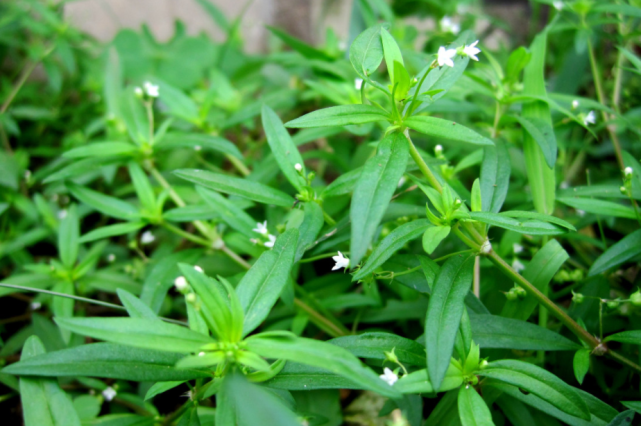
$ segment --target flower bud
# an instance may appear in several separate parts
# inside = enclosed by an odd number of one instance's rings
[[[527,292],[523,288],[519,286],[515,286],[514,289],[513,289],[519,299],[522,299],[526,297],[527,296]]]
[[[621,186],[620,188],[620,192],[625,195],[627,194],[627,190],[625,186]]]
[[[486,360],[485,359],[481,360],[481,361],[479,365],[479,369],[483,369],[487,367],[489,364],[490,363]]]
[[[517,294],[514,290],[514,288],[513,288],[509,291],[504,293],[508,301],[514,301],[518,299],[518,295]]]
[[[443,150],[442,144],[441,146],[440,144],[435,146],[434,151],[437,156],[440,156],[442,154]]]
[[[580,293],[576,293],[573,291],[572,290],[573,298],[572,296],[572,301],[577,304],[579,304],[583,303],[585,296]]]
[[[633,173],[633,171],[632,167],[629,167],[629,166],[624,169],[624,175],[627,179],[627,177],[631,177]]]
[[[617,308],[619,304],[619,300],[617,299],[613,300],[610,300],[606,302],[606,306],[611,309],[615,309]]]
[[[630,301],[633,305],[637,306],[641,306],[641,291],[637,290],[636,292],[630,295]]]

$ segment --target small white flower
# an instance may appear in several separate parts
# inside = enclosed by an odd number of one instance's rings
[[[202,268],[200,266],[196,265],[195,264],[194,269],[197,271],[201,273],[203,273],[204,272]]]
[[[58,211],[57,216],[59,220],[62,220],[67,217],[68,211],[65,209],[63,209]]]
[[[264,223],[258,223],[256,224],[256,228],[253,229],[253,231],[258,233],[264,235],[268,234],[267,223],[267,221],[262,222]]]
[[[356,90],[361,90],[363,82],[363,79],[359,78],[355,78],[354,82],[354,86]]]
[[[515,254],[523,252],[524,249],[523,246],[517,243],[514,243],[513,246],[513,250]]]
[[[463,54],[471,59],[475,61],[479,61],[476,55],[482,51],[475,46],[478,44],[479,40],[478,40],[476,41],[470,45],[465,45],[463,49]]]
[[[450,32],[454,34],[458,34],[460,31],[460,25],[452,20],[450,17],[446,16],[441,19],[440,24],[442,30],[446,32]]]
[[[442,144],[441,146],[440,144],[435,146],[434,151],[437,156],[442,154],[443,150]]]
[[[269,241],[264,243],[264,246],[269,248],[273,248],[274,244],[275,244],[276,238],[274,235],[269,234],[268,237]]]
[[[300,163],[296,163],[294,167],[295,167],[295,169],[299,172],[301,172],[303,169],[302,165]]]
[[[490,239],[486,239],[481,246],[480,251],[481,253],[486,254],[490,253],[492,249],[492,246],[489,240]]]
[[[116,259],[116,258],[115,254],[112,253],[107,256],[107,261],[110,263],[114,262]]]
[[[194,148],[195,151],[201,151],[202,149],[203,148],[199,145],[195,145]]]
[[[174,281],[174,285],[176,289],[180,292],[184,291],[188,286],[187,280],[186,280],[184,276],[178,276]]]
[[[591,124],[595,124],[596,122],[596,114],[593,112],[595,111],[591,111],[585,116],[583,121],[585,126],[587,126]]]
[[[513,263],[512,264],[512,268],[518,273],[519,273],[526,268],[525,267],[518,259],[514,259]]]
[[[142,235],[140,239],[141,244],[145,245],[148,244],[153,243],[151,242],[155,241],[155,237],[152,233],[151,231],[145,231]]]
[[[567,189],[569,186],[568,182],[564,181],[559,185],[560,189]]]
[[[135,87],[134,90],[135,95],[138,97],[142,97],[144,93],[142,88],[140,87]]]
[[[397,185],[397,189],[398,188],[402,187],[405,183],[406,182],[406,178],[403,176],[402,176],[399,181]]]
[[[586,213],[584,210],[577,209],[576,211],[577,215],[581,217],[585,216],[585,212]]]
[[[626,177],[628,177],[632,176],[633,172],[633,171],[632,167],[629,167],[629,166],[624,169],[624,176]]]
[[[398,380],[398,376],[390,369],[386,367],[384,369],[384,374],[383,374],[379,376],[380,378],[391,386],[393,386]]]
[[[155,85],[148,81],[147,81],[143,84],[145,92],[149,96],[155,98],[159,96],[159,86]]]
[[[572,101],[572,109],[577,109],[579,106],[579,101],[575,99],[575,100]]]
[[[454,67],[454,63],[452,59],[456,54],[456,49],[447,49],[441,45],[438,52],[437,62],[440,67],[446,65],[450,67]]]
[[[259,240],[255,238],[251,238],[250,241],[252,243],[255,245],[259,242]]]
[[[40,309],[42,305],[40,302],[32,302],[30,305],[31,310],[35,311],[36,310]]]
[[[563,1],[554,1],[553,3],[553,7],[557,10],[559,11],[563,9],[564,5]]]
[[[339,250],[337,256],[333,256],[332,258],[335,262],[335,264],[332,270],[337,270],[341,268],[343,268],[347,269],[349,266],[350,262],[349,258],[343,256],[343,255]]]
[[[103,389],[102,394],[106,401],[112,401],[117,394],[117,393],[113,388],[109,386],[104,391]]]

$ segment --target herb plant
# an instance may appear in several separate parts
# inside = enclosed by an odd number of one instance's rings
[[[228,37],[220,44],[186,34],[180,23],[172,40],[162,45],[147,32],[121,31],[110,46],[101,46],[62,21],[61,6],[27,0],[0,4],[0,51],[16,77],[0,80],[0,132],[5,150],[0,155],[0,302],[5,310],[0,353],[4,407],[20,405],[25,425],[412,425],[626,425],[641,408],[638,392],[641,292],[636,288],[641,250],[641,192],[638,27],[641,9],[635,1],[535,1],[532,26],[539,25],[542,11],[550,17],[525,46],[490,48],[472,30],[481,9],[458,10],[464,29],[447,16],[455,12],[456,2],[431,2],[427,9],[397,0],[393,8],[381,0],[355,0],[350,28],[353,39],[345,50],[330,29],[323,47],[313,47],[281,30],[270,28],[276,50],[262,57],[244,54],[238,20],[230,23],[211,2],[198,1]],[[417,52],[417,30],[398,16],[413,9],[439,17],[439,26]],[[29,78],[42,65],[46,78]]]

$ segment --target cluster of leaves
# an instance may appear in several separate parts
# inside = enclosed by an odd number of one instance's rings
[[[639,108],[641,61],[635,52],[641,8],[635,2],[537,1],[534,9],[549,12],[549,20],[528,46],[490,49],[470,31],[485,16],[477,9],[459,10],[464,32],[443,24],[416,50],[418,30],[397,17],[383,0],[354,0],[347,50],[330,29],[323,47],[313,47],[277,28],[269,28],[279,50],[260,57],[243,53],[239,21],[229,22],[209,0],[198,1],[227,36],[223,43],[187,36],[180,24],[170,42],[161,45],[147,32],[123,31],[106,47],[71,29],[61,18],[61,6],[30,0],[0,4],[0,53],[15,78],[0,79],[0,237],[0,305],[3,309],[1,359],[2,404],[21,405],[25,425],[290,425],[389,424],[394,426],[523,424],[626,425],[641,408],[638,395],[641,295],[636,289],[641,251]],[[439,19],[454,11],[455,1],[417,7]],[[396,9],[405,14],[411,6],[399,0]],[[31,76],[42,64],[46,79]]]

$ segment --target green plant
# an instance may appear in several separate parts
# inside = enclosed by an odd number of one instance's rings
[[[241,35],[210,2],[200,3],[228,36],[222,45],[185,35],[179,25],[174,39],[161,46],[146,32],[123,31],[103,54],[78,43],[79,54],[102,58],[101,106],[83,110],[84,127],[60,124],[64,142],[46,140],[51,152],[44,156],[13,130],[2,158],[0,267],[7,276],[0,285],[0,295],[30,302],[28,325],[7,331],[0,382],[21,396],[25,425],[135,425],[376,424],[379,413],[390,425],[474,424],[629,424],[639,407],[637,391],[640,293],[634,287],[641,249],[638,202],[641,193],[638,101],[641,60],[633,53],[640,7],[636,3],[549,2],[550,20],[527,47],[491,51],[471,33],[443,24],[420,53],[413,48],[416,30],[399,19],[384,1],[355,0],[348,61],[330,30],[324,47],[315,48],[273,27],[273,38],[293,50],[254,58],[243,53]],[[40,83],[20,77],[7,89],[0,127],[18,128],[14,103],[28,102]],[[18,2],[4,6],[16,22],[30,28]],[[585,64],[587,82],[572,81],[579,60]],[[354,400],[345,408],[338,389],[353,389]],[[48,9],[34,1],[35,8],[57,18],[57,5]],[[617,44],[597,57],[596,42]],[[36,169],[21,180],[27,158]],[[203,60],[188,54],[200,49],[209,53]],[[34,62],[28,62],[19,75],[31,74]],[[430,13],[452,13],[445,4]],[[556,34],[573,33],[573,44]],[[600,162],[603,152],[617,160]],[[20,315],[2,324],[25,321]],[[169,52],[156,62],[154,52]]]

